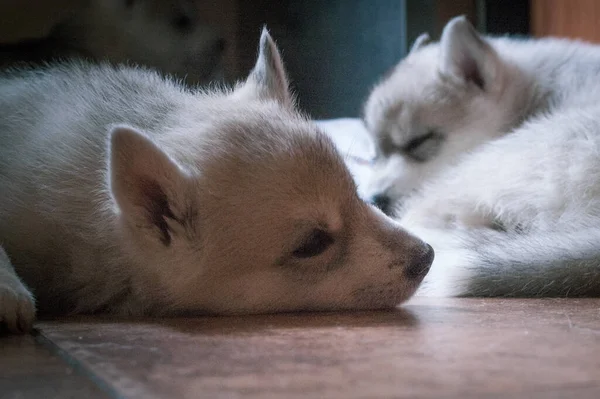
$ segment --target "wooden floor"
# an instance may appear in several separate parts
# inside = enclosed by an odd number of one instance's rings
[[[38,324],[39,332],[33,336],[0,338],[0,398],[247,398],[600,398],[600,300],[503,300],[460,299],[442,300],[418,298],[396,311],[335,314],[315,314],[158,320],[123,322],[86,318],[45,321]]]

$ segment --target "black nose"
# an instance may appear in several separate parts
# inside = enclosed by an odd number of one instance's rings
[[[425,249],[423,250],[413,257],[407,268],[405,272],[407,276],[412,279],[423,278],[428,272],[434,259],[435,253],[433,249],[429,244],[425,244]]]
[[[391,201],[390,197],[384,194],[378,194],[374,196],[373,196],[371,201],[373,205],[380,209],[383,213],[388,214],[391,210]]]

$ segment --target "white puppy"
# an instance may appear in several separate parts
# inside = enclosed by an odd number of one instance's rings
[[[464,17],[458,17],[447,23],[439,43],[428,43],[427,35],[420,37],[407,57],[372,92],[365,106],[365,123],[378,143],[381,155],[368,191],[373,200],[401,219],[401,224],[433,245],[438,255],[422,292],[437,295],[569,296],[578,295],[600,295],[600,54],[600,46],[552,38],[523,40],[484,37],[478,34]]]

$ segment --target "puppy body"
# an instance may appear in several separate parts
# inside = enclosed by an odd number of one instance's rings
[[[432,295],[489,295],[536,296],[600,295],[600,173],[600,95],[600,46],[552,38],[523,40],[481,37],[463,17],[448,22],[439,43],[429,44],[422,40],[382,83],[375,88],[366,105],[364,120],[378,142],[383,155],[367,195],[383,195],[399,205],[396,214],[402,225],[431,243],[439,254],[422,292]]]
[[[27,330],[34,319],[34,295],[42,313],[88,313],[103,312],[125,315],[166,315],[186,313],[253,313],[278,311],[375,308],[395,306],[413,293],[431,264],[432,249],[358,198],[352,179],[330,140],[317,127],[296,111],[276,46],[264,30],[257,63],[247,80],[231,91],[193,92],[148,70],[72,63],[52,66],[42,70],[14,71],[0,78],[0,188],[0,241],[5,251],[0,259],[0,318],[12,331]]]

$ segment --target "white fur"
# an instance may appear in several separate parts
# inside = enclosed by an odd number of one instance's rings
[[[357,190],[360,196],[364,198],[366,195],[367,184],[371,179],[373,170],[372,166],[376,153],[374,144],[362,121],[357,118],[338,118],[340,119],[320,120],[315,122],[321,129],[331,137],[340,153],[344,158],[346,164],[354,179],[357,184]]]
[[[387,152],[376,168],[368,195],[384,194],[399,202],[397,215],[402,225],[433,245],[438,255],[421,293],[433,295],[489,295],[536,296],[600,295],[600,148],[600,46],[552,38],[522,40],[480,37],[463,17],[450,20],[445,28],[440,43],[421,45],[399,64],[391,75],[374,89],[366,105],[365,118],[368,128]],[[445,136],[426,162],[414,162],[402,149],[403,144],[432,128]]]
[[[330,139],[296,110],[277,48],[265,29],[261,37],[258,61],[247,80],[232,91],[195,92],[145,69],[71,63],[55,65],[41,70],[14,71],[0,77],[0,242],[8,255],[0,257],[0,319],[11,331],[28,330],[34,318],[33,292],[39,311],[46,313],[103,312],[124,315],[168,315],[186,313],[249,313],[304,310],[362,309],[395,306],[413,294],[432,262],[432,249],[399,227],[397,223],[359,199],[354,182]]]

